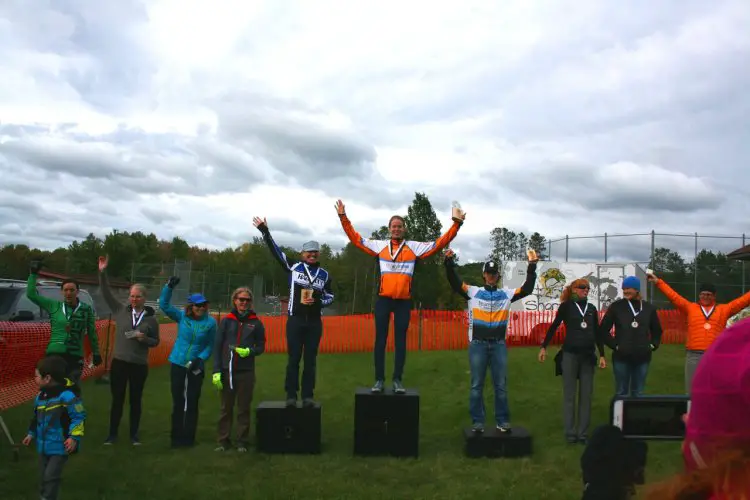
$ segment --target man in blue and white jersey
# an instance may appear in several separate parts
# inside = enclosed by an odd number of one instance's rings
[[[272,238],[266,220],[255,217],[253,221],[274,257],[288,274],[289,292],[288,318],[286,324],[286,331],[288,354],[285,386],[287,407],[297,406],[297,395],[300,387],[299,366],[304,356],[304,365],[301,383],[301,393],[303,406],[310,407],[314,405],[313,395],[316,378],[316,365],[318,350],[322,334],[322,325],[321,310],[333,303],[334,295],[331,286],[331,278],[328,272],[319,265],[320,244],[315,241],[309,241],[303,244],[299,260],[289,258]]]
[[[483,390],[488,366],[493,380],[495,396],[495,416],[497,429],[503,433],[511,431],[510,416],[506,387],[507,367],[507,357],[506,334],[511,303],[532,293],[536,277],[536,264],[538,259],[535,255],[528,265],[526,280],[520,288],[498,288],[499,266],[495,261],[484,262],[483,270],[484,286],[471,286],[463,282],[458,276],[452,250],[447,250],[444,261],[448,280],[453,290],[468,301],[469,326],[468,327],[471,382],[469,409],[474,432],[484,432],[485,413]]]

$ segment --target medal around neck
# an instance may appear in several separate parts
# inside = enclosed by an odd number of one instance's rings
[[[704,325],[704,329],[709,330],[711,329],[711,324],[707,322]]]
[[[582,321],[580,325],[582,329],[583,328],[587,328],[587,323],[586,321]]]
[[[631,325],[633,328],[637,328],[639,326],[638,322],[634,320],[631,324]]]

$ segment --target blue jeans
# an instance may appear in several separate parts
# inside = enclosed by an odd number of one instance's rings
[[[487,340],[473,339],[468,348],[471,374],[471,385],[469,403],[469,411],[473,423],[485,423],[485,408],[483,394],[486,373],[489,365],[494,388],[495,404],[495,417],[497,425],[510,424],[510,415],[506,389],[507,369],[507,348],[504,340]]]
[[[615,379],[615,395],[624,397],[628,396],[635,397],[639,396],[643,393],[650,362],[640,363],[633,363],[613,360],[613,371]]]

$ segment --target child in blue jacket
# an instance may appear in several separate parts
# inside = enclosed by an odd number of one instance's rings
[[[208,301],[201,293],[191,294],[188,298],[184,310],[177,309],[171,302],[173,290],[180,281],[179,277],[172,276],[162,290],[159,301],[161,311],[177,323],[177,336],[172,350],[169,356],[172,400],[173,404],[172,413],[171,440],[173,449],[194,446],[199,413],[199,402],[205,374],[205,364],[212,354],[217,327],[217,321],[209,314]]]
[[[34,415],[29,426],[28,433],[22,442],[26,447],[36,438],[39,457],[40,479],[40,495],[43,500],[57,500],[61,481],[62,471],[69,455],[78,452],[84,432],[84,424],[86,413],[81,401],[69,388],[66,378],[67,363],[63,358],[53,355],[41,359],[36,366],[35,381],[41,390],[34,400]]]

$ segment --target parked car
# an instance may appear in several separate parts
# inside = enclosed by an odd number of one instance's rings
[[[30,301],[26,295],[26,282],[19,280],[0,279],[0,321],[49,321],[48,313]],[[62,301],[63,297],[59,282],[39,280],[37,284],[37,289],[40,295],[57,300]],[[87,290],[81,289],[79,293],[79,300],[91,306],[96,314],[95,302]]]

